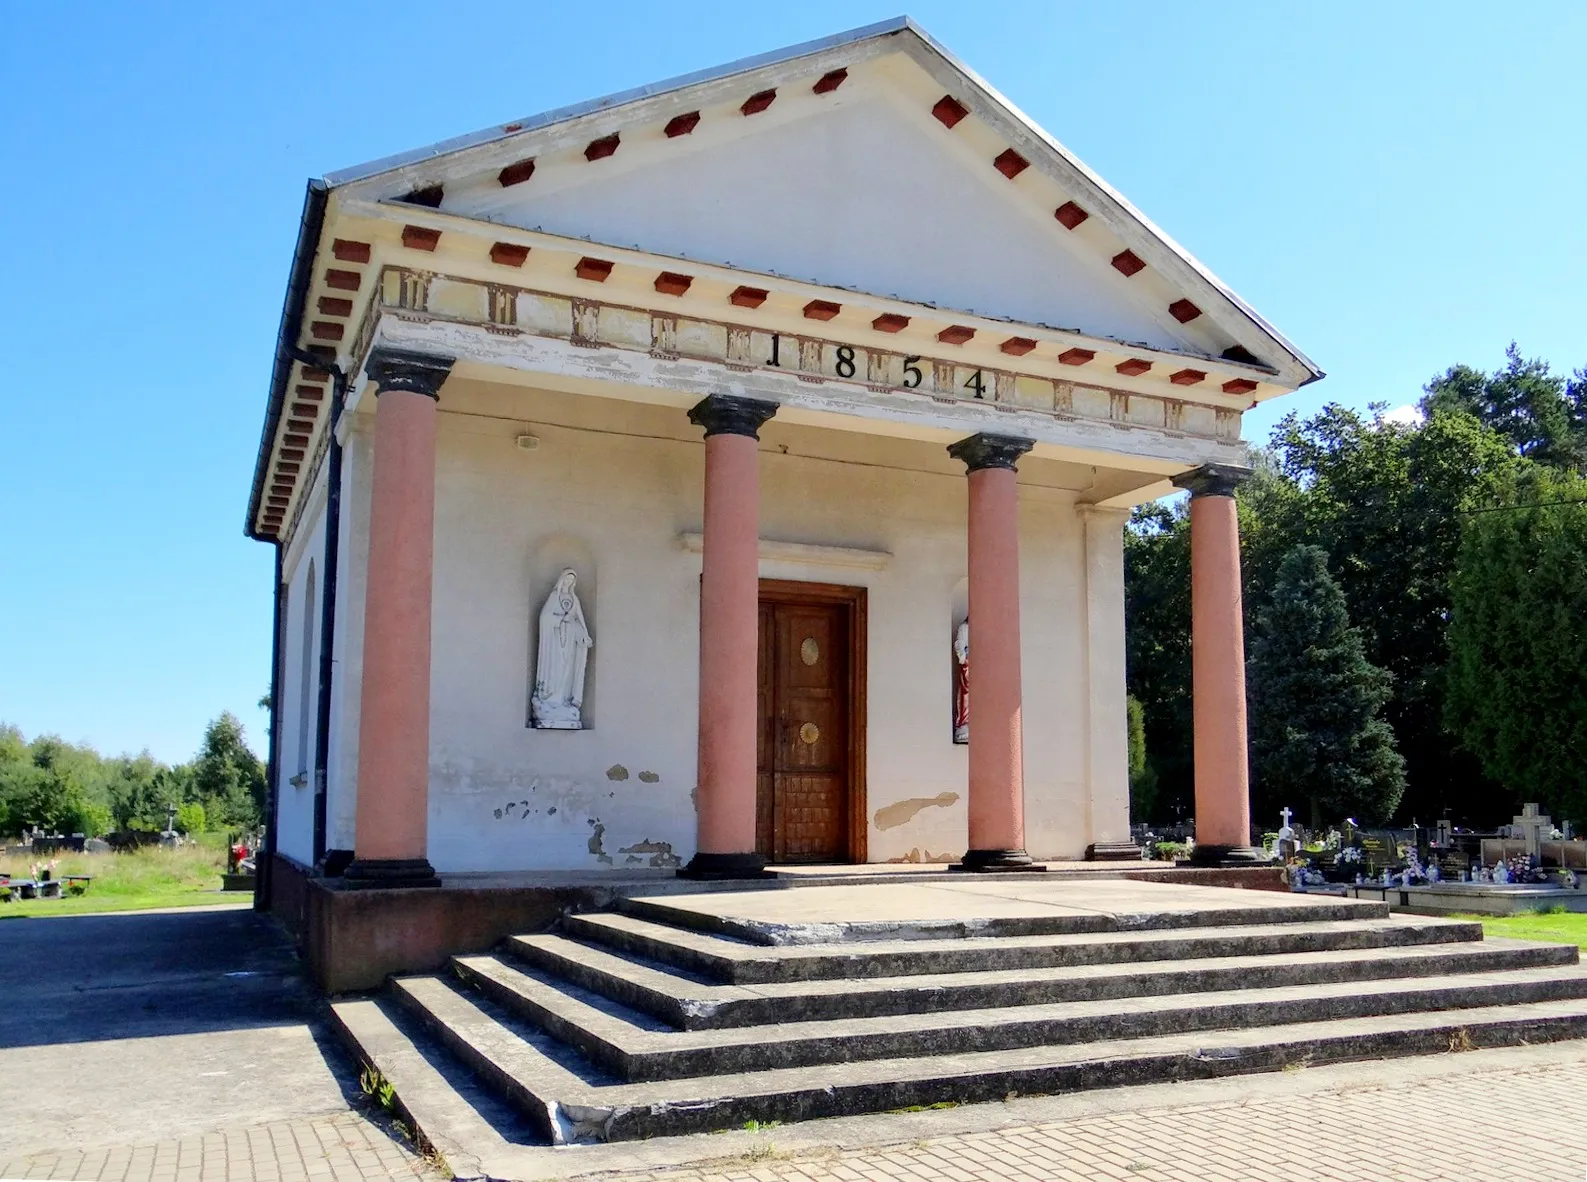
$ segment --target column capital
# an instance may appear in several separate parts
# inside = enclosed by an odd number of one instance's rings
[[[704,429],[706,437],[721,434],[741,435],[758,440],[758,429],[776,414],[780,406],[773,402],[732,395],[710,395],[694,406],[688,413],[690,421]]]
[[[1034,441],[1019,437],[980,433],[948,445],[947,450],[950,456],[965,463],[969,472],[990,468],[1001,468],[1014,472],[1018,460],[1033,448]]]
[[[1205,496],[1234,496],[1236,488],[1252,475],[1253,469],[1247,466],[1219,463],[1209,463],[1172,477],[1171,481],[1175,486],[1188,490],[1193,498]]]
[[[376,387],[376,395],[393,390],[417,393],[438,400],[440,390],[456,359],[409,351],[390,349],[377,349],[371,353],[364,370]]]

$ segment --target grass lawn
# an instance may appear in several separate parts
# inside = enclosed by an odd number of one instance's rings
[[[174,849],[149,847],[125,854],[61,854],[54,859],[53,878],[89,874],[93,879],[84,895],[54,899],[13,900],[0,905],[0,919],[56,916],[219,903],[247,903],[252,897],[245,892],[220,892],[220,877],[226,864],[225,834],[203,836],[198,843]],[[33,877],[31,867],[35,859],[42,866],[49,858],[0,857],[0,870],[17,877]]]
[[[1452,918],[1480,921],[1487,936],[1561,943],[1573,943],[1587,951],[1587,913],[1547,912],[1529,912],[1510,916],[1493,916],[1473,914],[1461,914]]]

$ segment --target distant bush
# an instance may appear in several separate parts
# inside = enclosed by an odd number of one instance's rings
[[[207,827],[206,810],[201,803],[194,801],[179,805],[176,810],[176,829],[186,835],[196,835],[204,833]]]

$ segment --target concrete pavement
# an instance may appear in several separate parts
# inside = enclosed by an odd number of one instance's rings
[[[356,1110],[364,1104],[353,1065],[326,1031],[321,1000],[300,974],[295,951],[280,932],[248,910],[227,906],[162,912],[0,920],[0,1077],[7,1095],[0,1123],[0,1176],[159,1178],[169,1157],[171,1182],[194,1182],[199,1175],[178,1174],[196,1151],[205,1169],[220,1160],[213,1147],[257,1142],[261,1129],[275,1145],[286,1127],[294,1144],[318,1146],[326,1129],[390,1148],[380,1160],[416,1160]],[[318,1147],[308,1160],[324,1160]]]

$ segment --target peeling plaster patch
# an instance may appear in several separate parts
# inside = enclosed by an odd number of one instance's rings
[[[649,865],[653,868],[675,868],[681,864],[681,860],[673,851],[673,846],[669,842],[653,841],[648,838],[629,847],[620,847],[619,853],[630,855],[638,855],[651,854]],[[639,861],[639,858],[630,857],[630,863]]]
[[[620,764],[614,764],[611,768],[607,769],[606,775],[609,780],[616,781],[626,781],[629,777],[629,772],[627,768]]]
[[[951,854],[934,854],[928,849],[923,850],[915,846],[907,855],[886,859],[890,863],[910,863],[914,864],[931,863],[937,864],[958,862],[959,858]]]
[[[596,856],[599,862],[610,866],[614,860],[604,852],[603,844],[605,825],[591,818],[588,823],[594,827],[587,844],[588,852]]]
[[[943,792],[932,798],[912,798],[900,801],[877,810],[874,816],[875,823],[879,829],[885,830],[900,826],[911,820],[919,813],[928,807],[950,807],[959,800],[959,794],[951,792]]]
[[[638,775],[639,780],[645,783],[651,784],[658,783],[661,778],[657,772],[648,771],[641,771]]]

